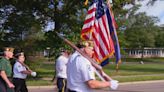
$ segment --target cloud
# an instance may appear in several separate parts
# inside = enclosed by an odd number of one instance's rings
[[[147,4],[149,0],[146,0],[138,2],[139,3],[142,5],[138,11],[139,12],[147,12],[145,13],[149,16],[157,16],[160,20],[160,22],[156,24],[160,25],[163,24],[164,24],[164,0],[158,0],[153,4],[155,5],[147,5]]]

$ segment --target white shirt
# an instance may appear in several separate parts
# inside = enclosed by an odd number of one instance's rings
[[[93,92],[93,89],[89,88],[89,86],[85,83],[90,80],[94,80],[95,78],[95,74],[94,69],[90,62],[84,57],[82,56],[76,51],[70,58],[67,65],[67,87],[71,90],[79,92]]]
[[[27,70],[26,69],[20,62],[16,61],[15,65],[14,63],[13,73],[14,73],[13,77],[16,78],[26,79],[27,75],[28,74],[24,74],[20,72]]]
[[[66,74],[67,69],[66,71],[67,68],[68,58],[62,55],[58,57],[56,61],[56,71],[57,75],[56,76],[60,78],[67,78],[67,72]]]

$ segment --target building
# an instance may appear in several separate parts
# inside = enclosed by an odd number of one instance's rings
[[[126,56],[133,58],[141,58],[143,54],[144,59],[145,58],[150,57],[164,57],[164,48],[142,48],[144,49],[138,48],[128,48],[124,49],[125,51],[128,55]]]

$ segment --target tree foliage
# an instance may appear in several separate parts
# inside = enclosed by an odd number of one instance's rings
[[[0,46],[1,47],[8,45],[11,45],[17,48],[21,48],[26,50],[29,51],[33,51],[46,49],[46,47],[50,47],[52,50],[60,50],[57,48],[64,47],[69,48],[63,41],[56,36],[55,32],[59,32],[65,35],[65,37],[72,41],[76,43],[80,40],[80,33],[86,14],[86,12],[89,6],[85,6],[84,3],[85,0],[1,0],[0,3],[0,43],[2,43]],[[134,36],[138,37],[138,40],[140,40],[144,39],[143,41],[137,41],[140,42],[144,42],[145,43],[141,46],[154,46],[154,44],[150,44],[155,42],[158,46],[160,42],[152,40],[154,38],[158,39],[158,38],[151,35],[153,31],[151,30],[156,30],[156,27],[153,26],[155,21],[154,22],[155,18],[146,17],[144,14],[141,14],[135,15],[135,10],[139,9],[137,7],[128,15],[132,15],[127,19],[126,18],[126,14],[129,13],[128,10],[123,10],[123,6],[129,3],[131,3],[135,6],[134,0],[113,0],[113,6],[112,8],[115,15],[115,17],[119,27],[126,26],[127,30],[124,32],[120,30],[118,30],[118,35],[120,40],[119,40],[122,46],[138,46],[142,44],[141,43],[137,44],[132,44],[133,41],[136,42],[135,39],[129,38]],[[49,22],[51,22],[55,24],[55,29],[49,29],[49,31],[44,31],[47,26]],[[153,42],[147,43],[148,40],[150,40]],[[147,41],[145,38],[143,38],[147,36]],[[89,5],[90,3],[92,1],[89,1]],[[141,37],[142,33],[143,37]]]
[[[158,27],[154,24],[156,23],[158,19],[155,17],[146,16],[146,14],[144,13],[137,13],[139,14],[132,15],[132,14],[130,15],[128,20],[127,21],[127,30],[125,32],[125,36],[126,40],[129,44],[128,48],[129,47],[133,47],[138,48],[138,47],[142,48],[147,47],[155,47],[155,37],[157,34],[158,29],[159,31]]]
[[[158,33],[155,37],[155,43],[156,47],[162,47],[163,49],[164,45],[164,39],[163,41],[164,37],[164,28],[162,27],[158,32]]]

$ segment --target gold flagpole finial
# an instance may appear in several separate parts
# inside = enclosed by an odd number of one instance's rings
[[[88,4],[88,0],[85,0],[84,5],[87,5]]]

